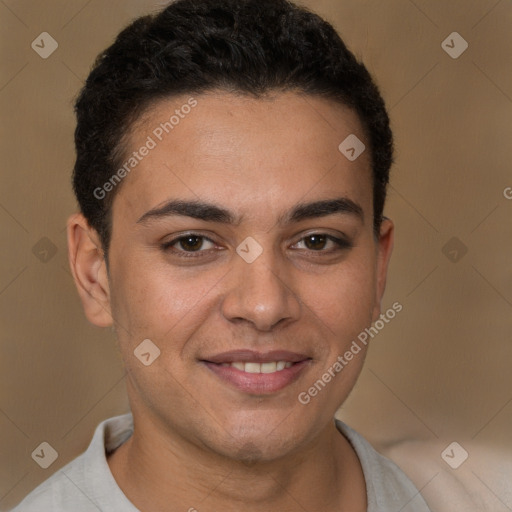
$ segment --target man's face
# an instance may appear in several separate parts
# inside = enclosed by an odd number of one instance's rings
[[[392,229],[378,241],[373,234],[372,185],[369,150],[351,162],[337,148],[350,133],[365,141],[360,121],[352,111],[330,101],[291,93],[278,93],[271,99],[258,99],[220,93],[196,96],[197,105],[159,140],[153,132],[190,98],[186,97],[158,102],[132,130],[126,158],[152,138],[156,144],[125,179],[113,203],[113,229],[109,255],[109,281],[110,305],[127,373],[132,412],[139,423],[149,422],[159,431],[232,458],[271,460],[311,443],[326,429],[339,405],[345,400],[360,372],[365,354],[365,347],[305,406],[297,397],[313,385],[346,352],[357,335],[378,316]],[[133,353],[144,339],[150,339],[162,353],[147,367]],[[298,206],[332,200],[340,201],[314,207],[297,210]],[[206,203],[212,208],[183,208],[187,202]],[[168,202],[181,202],[166,210]]]

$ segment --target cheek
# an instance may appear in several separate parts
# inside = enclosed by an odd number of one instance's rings
[[[125,328],[117,331],[123,338],[127,336],[135,340],[147,338],[164,343],[169,338],[173,338],[173,346],[178,347],[180,338],[186,339],[202,320],[210,306],[211,297],[214,297],[216,284],[222,280],[223,273],[219,269],[208,272],[189,271],[181,269],[172,269],[169,265],[156,263],[149,264],[125,258],[112,275],[112,311],[117,322]],[[139,269],[138,273],[132,270]]]
[[[369,258],[355,254],[345,264],[341,265],[320,276],[313,278],[304,279],[301,295],[309,308],[313,311],[320,322],[343,344],[352,339],[371,323],[375,293],[375,283],[374,262]]]
[[[164,261],[154,261],[149,265],[146,257],[126,253],[125,257],[111,258],[116,264],[111,273],[111,289],[112,313],[117,324],[120,342],[134,346],[147,337],[175,352],[181,351],[190,337],[209,319],[219,300],[219,290],[223,290],[223,279],[229,272],[230,268],[222,265],[209,267],[199,271],[198,267],[174,268]],[[326,336],[333,333],[337,344],[345,344],[371,323],[375,285],[374,266],[371,249],[362,245],[353,250],[344,262],[328,267],[321,273],[298,272],[293,276],[291,285],[305,305],[302,322],[312,315],[311,322],[316,323]]]

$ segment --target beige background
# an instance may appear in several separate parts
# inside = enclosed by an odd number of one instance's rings
[[[405,309],[375,338],[363,376],[339,415],[406,470],[434,510],[506,512],[512,510],[512,323],[512,203],[503,192],[512,185],[512,36],[512,3],[507,0],[432,0],[322,0],[304,2],[333,22],[348,44],[375,75],[390,109],[398,150],[386,213],[397,223],[397,239],[384,308],[399,300]],[[46,0],[0,0],[1,47],[0,103],[1,119],[1,156],[0,225],[2,232],[0,287],[1,326],[0,391],[0,510],[8,510],[30,490],[85,449],[97,424],[105,418],[128,411],[122,369],[110,330],[97,329],[86,322],[67,266],[64,221],[76,207],[69,182],[74,158],[72,140],[74,120],[71,104],[95,57],[130,19],[163,5],[154,1]],[[31,42],[44,30],[58,40],[59,48],[45,61],[31,49]],[[56,462],[44,471],[31,459],[31,452],[44,440],[60,453]],[[443,461],[440,453],[455,440],[470,454],[466,462],[454,471]],[[440,47],[443,40],[456,30],[470,45],[458,59],[453,59]],[[460,248],[445,245],[454,237],[468,250],[463,256]]]

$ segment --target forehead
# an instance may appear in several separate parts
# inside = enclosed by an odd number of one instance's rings
[[[372,187],[370,156],[367,150],[351,162],[339,148],[343,141],[355,137],[367,145],[360,120],[352,110],[335,102],[311,96],[294,93],[277,93],[263,99],[220,92],[161,100],[145,112],[131,130],[123,163],[130,161],[137,164],[127,174],[114,202],[114,210],[121,208],[134,217],[172,198],[202,200],[224,204],[240,214],[279,215],[283,208],[304,200],[343,195],[363,204],[363,209],[371,207]]]

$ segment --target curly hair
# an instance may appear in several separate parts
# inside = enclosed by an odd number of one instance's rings
[[[332,26],[317,15],[286,0],[177,0],[158,13],[137,18],[119,34],[114,43],[99,55],[75,104],[77,123],[75,134],[76,158],[73,174],[73,188],[83,215],[99,235],[104,251],[108,253],[112,224],[111,213],[113,200],[120,187],[114,187],[105,197],[99,198],[93,192],[112,176],[121,163],[124,141],[134,124],[147,108],[159,100],[175,96],[218,90],[260,97],[272,91],[296,91],[338,102],[354,110],[362,123],[371,154],[373,185],[374,229],[377,234],[380,227],[393,155],[393,139],[384,102],[375,83],[367,70],[348,49]]]

